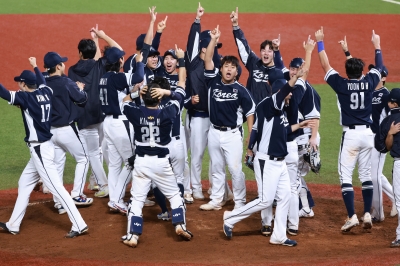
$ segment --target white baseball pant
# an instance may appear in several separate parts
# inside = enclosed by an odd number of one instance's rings
[[[398,225],[396,231],[396,239],[399,240],[400,240],[400,158],[394,158],[393,171],[393,190],[395,201],[396,207],[398,214]]]
[[[58,169],[54,163],[55,147],[51,141],[47,141],[42,143],[34,143],[28,144],[31,156],[29,161],[21,175],[18,186],[18,195],[15,206],[9,221],[6,224],[10,231],[19,231],[20,226],[26,211],[28,205],[31,192],[41,177],[41,179],[53,195],[59,199],[59,202],[67,212],[69,218],[72,223],[72,230],[75,231],[80,232],[87,226],[69,194],[58,176]]]
[[[103,123],[103,127],[105,139],[107,146],[109,163],[108,166],[108,175],[109,197],[111,202],[118,203],[122,201],[125,195],[126,187],[131,178],[131,170],[128,164],[128,160],[134,153],[134,147],[132,143],[133,137],[134,136],[133,127],[129,122],[124,115],[119,116],[119,118],[115,118],[111,115],[107,115]]]
[[[298,146],[296,141],[287,142],[287,148],[288,154],[285,158],[286,163],[290,180],[291,188],[291,197],[289,206],[288,221],[288,228],[291,229],[298,230],[299,224],[299,200],[300,184],[300,180],[297,174],[299,157],[298,154]]]
[[[289,209],[289,203],[291,196],[291,189],[290,180],[285,161],[278,161],[270,160],[270,156],[262,153],[258,152],[254,159],[254,171],[258,189],[258,198],[237,209],[235,209],[226,216],[224,222],[227,225],[232,227],[238,222],[248,217],[255,212],[264,210],[267,208],[272,208],[273,201],[276,198],[278,202],[275,213],[274,229],[270,241],[276,243],[282,243],[287,240],[286,231],[286,226],[287,216]]]
[[[245,177],[242,170],[243,140],[242,129],[241,127],[226,131],[222,131],[215,129],[211,124],[208,135],[208,147],[211,161],[212,175],[212,191],[210,204],[219,207],[224,199],[226,179],[225,166],[227,165],[232,177],[232,185],[235,204],[235,208],[238,208],[244,205],[246,201],[246,194]]]
[[[185,165],[185,158],[184,145],[182,140],[179,136],[177,137],[171,137],[171,141],[168,145],[170,161],[171,161],[172,169],[175,176],[178,184],[184,184],[184,178],[183,174]]]

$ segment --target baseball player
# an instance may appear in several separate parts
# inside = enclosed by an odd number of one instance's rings
[[[130,122],[134,125],[135,136],[136,154],[133,173],[133,185],[131,191],[131,202],[129,206],[127,233],[122,239],[124,244],[132,247],[136,247],[139,237],[142,233],[143,220],[142,215],[142,210],[147,193],[149,190],[153,181],[163,194],[169,199],[172,210],[172,224],[174,225],[176,234],[189,241],[193,236],[191,232],[186,229],[185,213],[186,209],[184,201],[177,185],[176,179],[169,161],[169,152],[168,145],[171,140],[171,132],[173,121],[179,114],[181,108],[179,103],[182,99],[180,93],[168,90],[164,90],[154,83],[150,83],[141,90],[142,96],[146,106],[138,106],[134,104],[129,104],[130,96],[125,97],[124,107],[124,111]],[[162,109],[158,107],[160,100],[163,96],[170,97],[171,102]],[[184,90],[185,82],[185,77],[183,76],[178,84],[177,90]],[[184,74],[181,70],[179,75]],[[179,53],[184,54],[181,49]]]
[[[19,92],[9,91],[0,84],[0,97],[4,99],[13,105],[19,106],[23,118],[26,135],[25,141],[30,151],[31,158],[21,175],[19,182],[18,195],[15,207],[8,223],[0,223],[0,229],[5,231],[14,235],[19,234],[20,226],[28,205],[31,192],[39,180],[40,177],[52,194],[56,196],[68,214],[69,218],[72,223],[72,230],[64,236],[67,238],[73,238],[88,231],[88,227],[76,207],[73,200],[64,187],[58,175],[57,167],[54,162],[54,145],[51,140],[50,123],[52,108],[52,98],[53,90],[49,87],[45,85],[46,83],[41,73],[36,64],[36,58],[31,57],[29,60],[31,65],[34,69],[36,75],[28,70],[24,70],[21,74],[13,79],[18,82]]]
[[[398,134],[400,131],[400,88],[395,88],[391,90],[388,101],[388,105],[390,108],[390,115],[383,119],[378,129],[378,131],[375,137],[375,147],[379,152],[384,153],[389,151],[394,160],[392,172],[393,174],[393,191],[395,198],[396,206],[398,213],[398,225],[396,231],[396,239],[391,242],[391,247],[400,247],[400,177],[400,166],[399,162],[400,154],[399,140],[400,134]]]
[[[64,168],[66,159],[66,152],[68,152],[73,156],[77,163],[75,171],[74,185],[72,190],[71,195],[76,205],[92,205],[93,198],[87,198],[83,193],[86,177],[88,170],[88,160],[87,155],[79,135],[75,123],[79,116],[77,106],[85,106],[87,99],[87,94],[83,90],[85,84],[79,83],[75,83],[64,75],[65,67],[64,63],[67,59],[54,52],[48,52],[44,57],[44,64],[49,76],[46,80],[48,86],[53,89],[52,100],[51,127],[52,138],[55,148],[55,156],[54,160],[58,170],[60,181],[62,181]],[[55,206],[61,215],[66,212],[56,195],[54,198]]]
[[[225,185],[226,182],[225,171],[226,164],[232,176],[232,184],[235,204],[235,208],[239,208],[245,204],[246,200],[246,191],[244,174],[242,171],[242,156],[243,150],[242,145],[237,144],[243,142],[243,133],[242,126],[244,117],[247,117],[247,124],[249,133],[251,132],[254,120],[254,113],[255,105],[249,91],[235,80],[239,63],[237,58],[233,56],[224,56],[221,62],[221,76],[215,68],[212,58],[216,44],[221,34],[218,27],[210,33],[211,38],[208,45],[204,59],[205,67],[204,75],[207,83],[210,120],[211,124],[208,135],[208,147],[212,165],[212,193],[210,197],[211,201],[200,206],[200,210],[220,210],[224,203]]]
[[[273,96],[267,97],[258,104],[256,110],[256,121],[254,125],[246,155],[253,156],[252,148],[257,141],[257,150],[254,162],[254,170],[258,188],[258,197],[244,206],[240,208],[224,212],[223,221],[224,221],[223,230],[225,234],[228,238],[232,238],[232,233],[234,225],[238,222],[248,217],[253,213],[268,208],[272,208],[273,201],[276,197],[278,203],[276,208],[274,224],[274,229],[270,241],[271,244],[290,246],[296,246],[297,242],[286,237],[286,225],[291,195],[291,187],[290,180],[285,161],[285,157],[288,153],[287,148],[287,133],[289,124],[283,111],[284,104],[288,101],[296,83],[300,77],[307,73],[306,69],[297,72],[297,74],[291,77],[287,84],[285,79],[276,80],[272,86]],[[291,125],[289,131],[294,131],[309,124],[309,121],[303,121],[302,124]]]
[[[240,57],[247,70],[249,71],[249,76],[247,82],[246,88],[250,90],[256,104],[266,97],[271,95],[271,85],[275,80],[284,78],[281,70],[275,67],[273,57],[273,46],[270,40],[263,41],[260,45],[260,57],[257,56],[251,49],[238,23],[238,9],[236,6],[236,11],[232,11],[230,16],[233,28],[233,33]]]
[[[99,31],[97,27],[91,29],[93,39],[83,39],[79,42],[78,47],[80,59],[77,63],[69,68],[68,75],[70,79],[84,83],[85,85],[84,91],[88,94],[88,100],[77,122],[80,136],[84,143],[96,182],[99,186],[99,191],[95,193],[95,197],[104,197],[108,196],[108,183],[101,157],[100,145],[103,140],[103,124],[104,116],[101,111],[98,86],[100,79],[106,71],[105,69],[106,61],[105,57],[101,57],[100,49],[98,44],[99,38],[105,40],[110,47],[116,47],[121,48],[118,44],[101,30]]]
[[[374,188],[371,215],[374,222],[379,222],[384,220],[383,202],[382,195],[382,190],[392,202],[392,208],[390,214],[391,218],[397,215],[397,209],[396,209],[392,186],[382,172],[386,156],[386,153],[379,153],[376,149],[372,149],[371,156],[371,176]],[[384,65],[381,71],[381,80],[373,92],[372,107],[372,120],[371,129],[375,135],[380,123],[388,114],[390,110],[388,106],[388,100],[389,90],[384,86],[388,73],[387,69]],[[343,40],[339,41],[347,59],[353,58],[352,57],[348,49],[346,35]],[[373,65],[369,65],[369,70],[375,66]]]
[[[380,70],[382,69],[383,61],[380,46],[380,38],[373,30],[372,38],[372,42],[375,48],[375,58],[376,68],[371,69],[364,77],[363,74],[364,63],[361,59],[355,58],[347,59],[345,65],[346,73],[348,78],[341,77],[330,65],[324,47],[324,34],[322,26],[315,34],[318,45],[319,58],[323,69],[326,74],[325,79],[327,82],[337,94],[341,125],[343,126],[343,132],[338,161],[338,167],[343,198],[348,214],[348,218],[340,230],[347,232],[359,224],[359,223],[354,207],[354,192],[352,184],[352,174],[357,161],[358,163],[359,178],[362,184],[362,194],[364,202],[363,219],[363,228],[368,229],[372,228],[372,222],[370,211],[372,202],[373,188],[371,177],[371,151],[373,147],[373,133],[370,128],[371,123],[372,103],[373,91],[379,83],[381,78]]]

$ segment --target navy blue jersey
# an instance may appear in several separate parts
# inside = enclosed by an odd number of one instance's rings
[[[396,124],[400,122],[400,108],[394,108],[390,110],[390,115],[383,119],[381,123],[378,128],[378,131],[375,136],[375,147],[379,152],[384,153],[388,152],[387,148],[386,147],[385,141],[389,131],[392,123],[394,122]],[[399,158],[400,156],[400,134],[398,133],[393,136],[393,144],[390,153],[393,158]]]
[[[325,75],[325,79],[336,93],[338,98],[338,105],[340,113],[340,124],[344,126],[359,125],[371,125],[372,123],[371,117],[372,111],[372,95],[374,90],[380,81],[381,75],[379,71],[373,68],[364,76],[357,80],[355,79],[349,79],[341,77],[334,69],[330,69]]]
[[[390,110],[388,106],[388,98],[390,93],[388,89],[385,87],[383,87],[377,90],[374,90],[373,94],[372,105],[372,120],[373,122],[371,126],[371,130],[375,133],[377,133],[379,125],[382,121],[388,114]]]
[[[81,129],[88,127],[88,126],[100,123],[104,120],[104,116],[101,111],[101,107],[99,97],[99,91],[98,87],[100,78],[106,73],[105,64],[106,66],[106,59],[103,57],[97,60],[93,60],[95,59],[80,60],[74,65],[69,68],[68,72],[68,76],[71,80],[75,81],[79,81],[85,84],[84,91],[88,94],[88,99],[84,108],[79,108],[80,113],[77,122],[78,128]]]
[[[144,64],[138,61],[135,73],[124,73],[108,72],[102,76],[100,80],[99,85],[101,108],[105,115],[112,115],[117,116],[122,115],[120,105],[121,100],[119,95],[122,91],[126,96],[128,92],[127,88],[139,82],[143,81],[144,69]]]
[[[254,114],[255,105],[249,91],[239,83],[235,81],[233,84],[223,84],[221,75],[216,74],[215,70],[205,70],[204,75],[207,82],[210,120],[212,124],[217,126],[236,127],[242,125],[244,117]]]
[[[50,140],[53,135],[50,133],[51,123],[52,104],[51,99],[53,93],[52,89],[42,84],[39,88],[32,92],[16,91],[9,91],[0,84],[0,97],[8,101],[10,104],[19,106],[22,114],[26,135],[24,139],[25,142],[42,142]]]
[[[319,95],[315,89],[311,86],[311,84],[306,81],[306,89],[303,97],[299,105],[299,122],[306,120],[313,119],[320,119],[321,105],[321,99]],[[309,134],[311,134],[311,129],[309,128],[305,128],[303,129],[298,129],[298,135]]]
[[[183,103],[186,96],[185,91],[182,87],[178,86],[175,90],[172,90],[175,92],[181,94],[181,98],[179,103],[180,105],[180,111],[174,120],[171,135],[173,137],[175,137],[180,135],[181,119],[181,112],[183,108]],[[158,107],[160,108],[158,109],[162,109],[169,105],[170,103],[171,98],[169,97],[164,97],[161,101]]]
[[[66,126],[74,122],[79,118],[79,114],[78,105],[85,106],[87,100],[87,96],[86,92],[80,90],[76,83],[67,77],[63,76],[54,75],[47,78],[46,81],[48,86],[53,89],[52,102],[52,109],[51,126],[56,127],[61,127]]]
[[[171,140],[171,132],[174,119],[180,113],[180,106],[179,102],[181,98],[180,94],[172,92],[171,99],[177,99],[175,100],[171,100],[163,109],[150,109],[144,106],[138,106],[133,103],[124,103],[123,106],[124,113],[134,128],[134,136],[136,148],[136,154],[140,156],[147,155],[153,155],[164,156],[170,153],[167,147]]]
[[[294,89],[287,84],[283,88],[273,95],[262,100],[257,106],[255,111],[256,113],[256,122],[254,123],[253,130],[257,130],[257,151],[274,157],[281,158],[285,157],[288,154],[287,149],[287,128],[289,123],[283,111],[284,101],[285,97]]]
[[[249,76],[248,78],[246,87],[250,90],[254,100],[256,104],[266,97],[271,95],[272,91],[271,86],[275,80],[284,78],[282,70],[279,69],[274,66],[268,67],[264,66],[261,59],[252,51],[246,39],[242,30],[238,26],[234,28],[233,33],[235,40],[239,53],[241,60],[249,72]]]
[[[299,123],[299,105],[302,100],[303,97],[306,90],[306,83],[302,79],[298,79],[295,86],[290,100],[288,106],[285,106],[283,110],[284,110],[285,113],[289,123],[289,125],[293,125]],[[299,134],[298,130],[293,132],[289,132],[287,137],[287,141],[293,141]]]

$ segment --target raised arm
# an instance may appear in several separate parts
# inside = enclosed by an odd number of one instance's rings
[[[381,72],[383,65],[383,59],[380,44],[380,36],[374,33],[376,32],[373,29],[372,34],[372,40],[371,40],[374,46],[375,50],[375,67]]]
[[[315,45],[315,41],[309,38],[311,37],[309,35],[307,42],[303,42],[303,46],[305,50],[305,57],[304,68],[310,70],[311,63],[311,59],[312,53],[314,49]],[[306,74],[305,72],[302,78],[305,82],[306,81],[308,76],[309,70]]]
[[[219,24],[214,30],[210,32],[211,39],[207,48],[205,55],[204,62],[205,66],[205,70],[213,70],[214,68],[213,56],[214,52],[215,45],[217,44],[217,39],[219,39],[221,33],[219,30]]]
[[[175,45],[175,52],[178,58],[179,67],[178,74],[179,79],[177,85],[185,89],[186,79],[186,72],[184,56],[184,52],[182,49],[178,48],[176,44]]]
[[[156,50],[160,49],[159,48],[161,37],[163,31],[166,27],[166,23],[168,18],[168,16],[166,16],[165,19],[160,21],[157,26],[157,30],[155,35],[152,41],[152,47]]]
[[[109,47],[115,47],[121,50],[123,50],[121,46],[104,32],[103,30],[99,30],[96,28],[92,28],[91,31],[92,32],[99,38],[105,40]],[[97,56],[97,52],[96,50],[96,54]]]
[[[317,41],[319,57],[321,65],[325,73],[326,74],[332,67],[330,66],[328,58],[324,48],[324,43],[323,41],[324,37],[323,28],[321,25],[321,29],[317,30],[315,33],[316,41]]]
[[[274,53],[274,63],[276,68],[280,69],[284,72],[288,71],[284,65],[284,64],[280,51],[280,42],[281,44],[280,34],[279,34],[277,39],[273,39],[272,42],[273,49]]]
[[[189,62],[192,62],[199,52],[199,41],[201,29],[200,21],[202,16],[204,15],[204,10],[199,1],[199,5],[197,9],[196,18],[194,22],[191,27],[189,34],[188,39],[186,50],[187,56]]]
[[[352,58],[352,57],[348,49],[348,45],[347,43],[346,36],[344,36],[344,39],[339,41],[338,43],[341,44],[342,49],[346,57],[346,59],[348,59]]]
[[[46,85],[46,82],[44,77],[43,76],[43,75],[37,66],[36,62],[36,58],[35,57],[31,57],[28,59],[31,65],[34,69],[34,71],[36,75],[36,84],[38,87],[43,84]]]
[[[292,92],[296,83],[297,79],[301,77],[306,73],[308,72],[308,69],[301,67],[297,73],[291,77],[289,81],[276,93],[275,97],[275,101],[276,107],[281,108],[282,104],[284,101],[287,95]]]
[[[144,65],[145,63],[146,65],[148,56],[150,49],[150,47],[152,43],[153,37],[153,31],[155,20],[156,20],[157,12],[155,12],[155,6],[151,7],[149,7],[150,15],[150,22],[149,27],[144,40],[144,44],[142,49],[141,51],[143,55],[142,61]]]

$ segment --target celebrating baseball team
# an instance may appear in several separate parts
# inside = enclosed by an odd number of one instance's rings
[[[204,9],[199,2],[195,19],[190,29],[185,51],[176,45],[161,55],[159,48],[163,31],[167,24],[168,16],[155,25],[157,14],[154,7],[149,8],[150,20],[147,32],[138,36],[136,42],[136,52],[125,60],[125,53],[121,46],[97,26],[90,29],[91,39],[81,39],[78,45],[79,59],[65,74],[66,58],[53,51],[44,55],[44,72],[40,71],[33,56],[28,59],[33,71],[25,70],[15,78],[19,91],[8,90],[0,84],[0,97],[20,108],[26,133],[25,141],[32,155],[19,180],[17,200],[9,221],[0,224],[0,230],[15,235],[20,233],[20,227],[33,190],[53,194],[54,206],[60,215],[67,213],[73,227],[64,237],[72,239],[89,231],[77,207],[95,204],[93,198],[89,198],[83,193],[89,169],[90,173],[88,189],[96,191],[94,197],[109,197],[108,206],[111,212],[121,213],[127,216],[126,234],[121,239],[122,243],[135,248],[143,231],[143,207],[158,204],[161,210],[156,218],[166,221],[171,220],[176,234],[184,240],[190,240],[194,237],[186,223],[186,205],[205,198],[201,181],[202,162],[206,147],[209,153],[209,202],[200,205],[200,211],[220,210],[229,200],[234,202],[234,209],[223,213],[223,232],[229,240],[233,237],[235,224],[261,210],[261,234],[270,237],[269,242],[276,245],[296,246],[297,242],[287,237],[299,235],[300,218],[314,218],[314,202],[304,178],[310,170],[318,174],[321,167],[319,149],[320,142],[319,127],[321,98],[309,82],[312,53],[317,45],[319,60],[325,74],[325,80],[336,93],[341,125],[343,129],[338,160],[338,169],[343,199],[348,216],[340,231],[347,233],[361,222],[364,229],[371,230],[374,223],[385,220],[382,193],[386,194],[392,202],[391,217],[400,215],[400,133],[400,89],[389,90],[384,86],[388,73],[383,61],[379,35],[372,30],[375,64],[368,67],[368,72],[364,74],[364,60],[350,56],[345,36],[338,44],[344,52],[346,77],[342,76],[330,66],[324,46],[324,32],[322,27],[315,32],[315,41],[309,36],[303,44],[304,54],[292,59],[286,68],[280,52],[281,37],[261,42],[259,51],[253,52],[239,24],[238,8],[229,15],[239,56],[219,54],[221,32],[218,25],[214,30],[202,30],[201,25]],[[258,188],[258,197],[246,203],[245,175],[242,170],[243,161],[254,173]],[[353,172],[357,162],[364,206],[363,215],[358,219],[354,206]],[[67,151],[76,161],[73,188],[69,193],[62,184]],[[386,154],[389,150],[393,160],[393,187],[382,173]],[[249,73],[245,87],[238,81],[242,72],[239,57]],[[400,222],[390,246],[400,248]],[[131,182],[129,202],[124,199],[127,185]],[[232,177],[232,188],[226,180],[226,168]],[[243,127],[246,123],[249,135],[245,141]],[[99,45],[100,38],[107,44],[102,51]],[[108,173],[104,170],[103,163],[107,164]],[[243,140],[247,146],[244,156]]]

